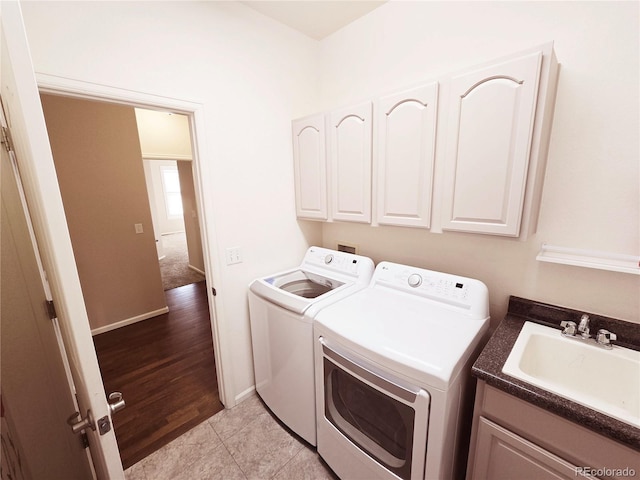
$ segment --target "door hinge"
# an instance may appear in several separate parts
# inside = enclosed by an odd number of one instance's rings
[[[11,135],[10,130],[6,127],[3,126],[1,129],[1,142],[4,146],[4,147],[8,153],[9,152],[13,151],[13,143],[11,139]]]
[[[55,308],[55,306],[53,300],[47,300],[46,303],[47,312],[49,316],[50,319],[53,320],[57,318],[57,314]]]
[[[213,286],[212,289],[212,295],[215,297],[217,294],[217,292],[215,288]]]
[[[87,432],[83,432],[80,436],[81,443],[84,449],[89,448],[89,439],[87,434],[85,433]]]

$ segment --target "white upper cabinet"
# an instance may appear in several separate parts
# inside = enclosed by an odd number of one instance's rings
[[[372,102],[365,102],[354,106],[333,111],[330,115],[330,157],[331,197],[331,217],[335,220],[369,223],[371,219],[371,179],[372,157]]]
[[[292,121],[296,208],[297,218],[323,220],[328,220],[327,193],[327,175],[326,160],[325,119],[324,114],[319,114]]]
[[[377,141],[376,170],[377,186],[376,219],[378,224],[421,227],[428,228],[430,224],[435,146],[435,136],[438,89],[438,83],[434,82],[416,88],[381,97],[377,103]]]
[[[551,96],[549,82],[545,78],[543,90],[539,90],[543,61],[543,51],[539,50],[453,77],[448,82],[446,138],[445,142],[442,229],[510,236],[519,236],[526,192],[529,187],[529,204],[537,193],[534,183],[537,179],[537,171],[543,164],[542,156],[546,157],[546,148],[541,147],[544,127],[550,128],[552,107],[547,104],[547,95],[553,101],[555,97],[555,82]],[[548,77],[557,77],[557,62],[554,68],[548,58],[543,70]],[[535,154],[534,165],[530,169],[530,157]],[[543,97],[538,105],[539,93]],[[553,56],[552,50],[546,56]]]
[[[297,217],[305,219],[332,220],[426,228],[432,232],[457,231],[525,238],[535,232],[538,215],[552,123],[559,68],[551,42],[538,47],[415,87],[390,94],[349,107],[293,121],[293,136]]]

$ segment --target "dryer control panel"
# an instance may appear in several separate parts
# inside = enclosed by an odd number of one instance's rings
[[[371,283],[403,291],[408,294],[415,295],[471,312],[475,316],[485,318],[489,316],[488,303],[488,288],[480,281],[475,279],[388,262],[381,262],[376,269]]]

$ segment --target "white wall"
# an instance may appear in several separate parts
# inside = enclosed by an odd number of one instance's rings
[[[204,161],[209,166],[211,191],[205,192],[213,211],[206,211],[207,236],[215,241],[220,265],[217,303],[224,344],[234,355],[223,367],[233,371],[233,385],[226,385],[236,396],[254,385],[247,301],[247,285],[254,278],[298,264],[308,244],[321,242],[319,224],[298,224],[295,219],[290,120],[307,110],[316,108],[317,66],[317,43],[234,2],[22,2],[22,8],[36,72],[202,103],[206,130],[198,133],[206,149]],[[224,250],[232,246],[241,246],[244,263],[228,266],[224,262]]]
[[[535,257],[542,243],[640,256],[639,131],[639,3],[635,2],[419,2],[391,1],[322,42],[321,87],[324,110],[344,105],[555,40],[555,51],[562,65],[538,233],[527,242],[458,233],[437,234],[405,228],[379,227],[333,223],[323,227],[323,246],[334,247],[338,241],[359,244],[361,254],[371,256],[376,262],[385,259],[480,278],[489,286],[493,324],[503,318],[510,294],[640,322],[640,276],[536,262]]]
[[[153,226],[154,236],[156,243],[156,247],[158,259],[162,259],[165,255],[161,237],[161,234],[159,226],[160,220],[159,221],[160,215],[156,200],[157,196],[156,188],[161,188],[161,185],[155,185],[155,176],[153,175],[152,160],[142,159],[146,185]]]
[[[638,277],[535,262],[540,242],[634,254],[639,254],[638,131],[638,4],[634,2],[390,2],[318,44],[234,2],[29,2],[21,4],[37,72],[204,103],[206,131],[202,132],[212,184],[206,234],[216,242],[220,267],[218,288],[223,328],[234,352],[232,365],[234,394],[240,394],[253,384],[246,291],[251,279],[297,264],[308,244],[321,243],[334,248],[337,240],[360,245],[360,252],[376,260],[392,260],[480,278],[489,285],[494,322],[503,317],[509,293],[639,322]],[[295,221],[290,132],[290,120],[534,46],[555,39],[558,58],[563,63],[538,235],[526,242],[456,233],[437,234],[411,229]],[[224,265],[224,249],[241,245],[245,262],[230,266]]]

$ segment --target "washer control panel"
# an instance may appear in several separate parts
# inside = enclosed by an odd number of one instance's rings
[[[374,267],[372,260],[367,257],[363,257],[358,255],[317,247],[312,247],[308,249],[302,264],[316,267],[320,267],[325,270],[356,276],[366,275],[368,278],[373,271]]]
[[[477,310],[481,312],[486,311],[488,316],[488,291],[485,285],[478,280],[414,267],[386,262],[381,262],[376,268],[372,282],[387,287],[449,305],[467,310]]]

